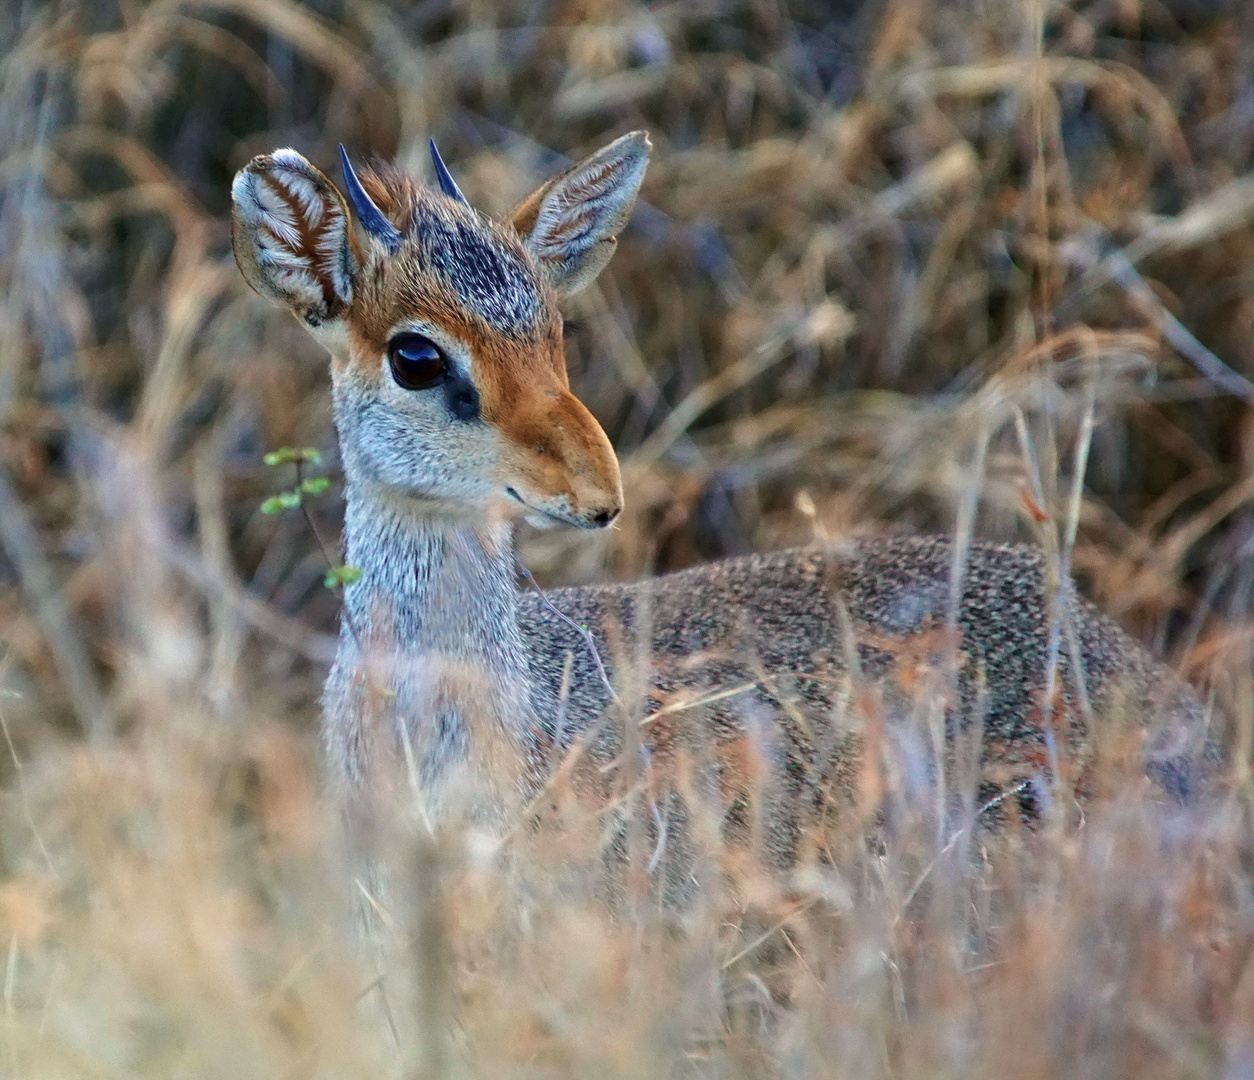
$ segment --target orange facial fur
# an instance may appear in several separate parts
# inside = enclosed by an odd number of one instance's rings
[[[423,245],[411,237],[416,213],[436,207],[441,218],[455,218],[522,263],[529,258],[512,225],[492,223],[434,193],[417,188],[407,177],[393,170],[361,170],[359,178],[372,199],[407,238],[395,255],[366,258],[356,281],[354,302],[346,317],[350,346],[348,361],[357,377],[373,382],[383,377],[386,345],[399,324],[416,320],[434,327],[464,345],[473,358],[472,378],[480,394],[482,420],[496,429],[506,442],[501,465],[533,493],[550,497],[566,496],[573,514],[607,498],[621,506],[621,490],[617,458],[604,431],[584,405],[570,392],[557,296],[541,274],[528,283],[536,293],[536,318],[503,331],[478,315],[462,293],[425,263]]]
[[[539,526],[559,522],[600,528],[614,519],[623,502],[617,460],[603,429],[568,389],[558,299],[587,285],[604,266],[631,211],[647,162],[648,140],[638,132],[623,136],[545,184],[502,223],[490,222],[472,210],[438,159],[439,191],[420,187],[401,171],[385,166],[358,169],[341,153],[349,202],[325,176],[293,149],[256,157],[233,181],[233,233],[237,262],[246,280],[262,295],[289,308],[331,352],[336,418],[345,452],[345,477],[453,514],[478,513],[498,501]],[[430,380],[401,374],[416,348],[425,350],[435,373]]]

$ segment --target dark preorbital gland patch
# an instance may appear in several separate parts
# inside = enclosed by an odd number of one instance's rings
[[[445,402],[450,414],[457,420],[468,423],[477,421],[481,418],[479,393],[471,381],[461,374],[450,371],[443,384]]]
[[[540,312],[540,294],[533,269],[486,230],[462,220],[442,215],[429,204],[420,202],[415,212],[413,232],[425,254],[428,268],[437,274],[448,288],[459,296],[470,310],[495,330],[506,332],[535,328]]]

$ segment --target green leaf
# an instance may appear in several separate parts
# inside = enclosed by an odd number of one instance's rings
[[[324,583],[327,588],[334,588],[339,585],[350,585],[358,581],[362,575],[360,567],[345,565],[339,565],[328,569],[324,578]]]
[[[302,497],[299,489],[292,489],[267,498],[261,505],[261,512],[265,514],[276,514],[284,510],[296,508],[302,503]]]
[[[265,454],[263,460],[266,465],[272,467],[300,462],[318,466],[321,462],[320,452],[314,448],[297,448],[284,446]]]
[[[305,494],[315,497],[325,492],[329,486],[330,482],[329,478],[325,477],[311,477],[304,480],[301,485],[301,491]]]

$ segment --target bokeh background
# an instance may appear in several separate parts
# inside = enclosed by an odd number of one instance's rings
[[[1254,1066],[1254,904],[1249,764],[1254,728],[1254,6],[1239,0],[554,0],[544,3],[245,0],[2,0],[0,21],[0,798],[1,1069],[14,1076],[631,1075],[1247,1075]],[[605,536],[523,533],[522,554],[543,584],[634,578],[729,554],[844,536],[955,530],[1065,550],[1083,591],[1199,686],[1229,751],[1223,806],[1162,820],[1139,789],[1117,792],[1108,824],[1054,839],[1035,871],[999,878],[956,863],[933,891],[953,844],[866,855],[862,879],[786,895],[760,883],[764,931],[805,905],[811,936],[785,989],[737,966],[756,949],[742,900],[711,902],[702,934],[672,953],[649,921],[604,923],[595,906],[547,895],[534,852],[502,876],[446,852],[458,918],[424,892],[449,957],[438,980],[395,974],[419,1007],[378,1008],[340,923],[318,799],[315,702],[333,644],[338,605],[317,542],[300,514],[262,515],[259,504],[291,479],[261,459],[279,445],[316,446],[337,478],[325,356],[287,315],[267,309],[233,270],[228,231],[230,178],[252,155],[292,145],[336,178],[336,144],[429,174],[424,143],[432,135],[472,203],[500,215],[562,165],[635,127],[648,129],[655,149],[636,214],[608,271],[567,309],[571,381],[619,448],[628,506]],[[331,546],[342,509],[336,483],[311,509]],[[524,878],[542,908],[515,904]]]

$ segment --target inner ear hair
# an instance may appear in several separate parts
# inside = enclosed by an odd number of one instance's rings
[[[232,247],[242,275],[254,290],[275,304],[287,307],[312,328],[341,317],[351,304],[358,261],[354,252],[347,208],[337,188],[302,155],[288,148],[255,158],[237,174],[232,185]]]
[[[636,131],[620,137],[548,182],[520,203],[511,214],[509,219],[557,291],[562,294],[574,293],[594,279],[615,251],[616,237],[629,220],[647,164],[650,145],[646,132]]]

